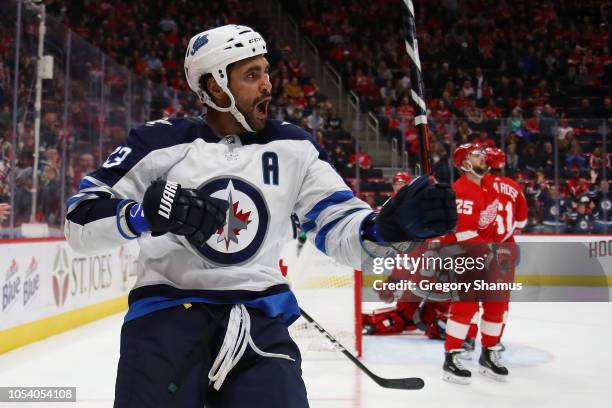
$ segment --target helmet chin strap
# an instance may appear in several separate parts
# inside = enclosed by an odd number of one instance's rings
[[[235,100],[232,94],[226,86],[221,86],[222,90],[227,94],[230,99],[230,106],[226,108],[221,107],[214,103],[206,93],[202,91],[199,94],[201,102],[218,111],[223,112],[227,112],[231,113],[238,122],[248,132],[254,133],[255,132],[250,126],[247,122],[244,116],[238,109],[235,104]]]
[[[465,165],[461,167],[461,171],[462,170],[467,173],[470,173],[479,179],[479,180],[483,178],[486,173],[482,175],[478,174],[473,168],[472,164],[468,161],[467,160],[467,165],[468,163],[469,167],[467,167]]]
[[[229,97],[230,101],[229,107],[224,108],[217,105],[205,91],[201,90],[198,93],[201,102],[220,112],[227,112],[231,113],[240,125],[248,132],[254,133],[255,132],[247,122],[245,117],[238,109],[235,103],[235,99],[232,93],[227,86],[226,74],[220,75],[220,72],[213,72],[213,77],[225,94]],[[224,67],[222,71],[226,72],[226,67]]]

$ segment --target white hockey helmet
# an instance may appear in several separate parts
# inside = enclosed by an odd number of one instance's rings
[[[252,57],[265,54],[267,51],[265,42],[261,35],[249,27],[238,25],[226,25],[202,32],[192,37],[188,45],[184,65],[187,81],[191,90],[195,92],[203,103],[218,111],[231,113],[242,126],[249,132],[254,132],[240,111],[236,108],[235,99],[228,87],[228,81],[227,66],[235,62]],[[200,88],[199,82],[201,75],[211,74],[217,83],[230,99],[229,107],[220,107],[213,102],[207,92]]]

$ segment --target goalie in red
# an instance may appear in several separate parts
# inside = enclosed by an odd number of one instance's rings
[[[444,339],[446,319],[449,306],[449,302],[437,301],[431,297],[424,300],[418,295],[405,291],[397,300],[395,307],[389,307],[362,314],[362,320],[363,334],[370,335],[384,335],[397,334],[407,331],[422,330],[430,339]],[[397,172],[392,179],[392,186],[395,194],[404,186],[412,182],[412,178],[407,172]],[[405,270],[395,270],[386,282],[408,280],[417,281],[423,278],[420,274],[412,275]],[[390,304],[396,300],[396,294],[388,290],[382,290],[377,293],[381,300]],[[415,252],[422,252],[424,248],[419,248]]]

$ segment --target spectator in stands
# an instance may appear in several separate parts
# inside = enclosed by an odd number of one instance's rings
[[[324,124],[324,118],[320,111],[319,107],[314,107],[311,114],[306,118],[308,128],[310,131],[315,130],[322,129]]]
[[[13,211],[16,225],[26,222],[29,222],[32,209],[32,168],[28,167],[19,171],[16,175],[15,182],[16,180],[16,187],[14,191],[14,207]]]
[[[545,175],[549,178],[553,178],[554,166],[554,155],[553,146],[551,142],[547,141],[541,144],[537,156],[537,160],[539,164],[543,169]]]
[[[432,153],[432,161],[433,159],[432,172],[433,174],[439,182],[447,183],[450,184],[451,180],[451,175],[452,169],[449,162],[447,149],[442,145],[444,144],[438,142],[438,143],[433,144]]]
[[[464,114],[467,120],[468,126],[474,131],[478,131],[483,129],[484,125],[485,117],[482,110],[476,106],[476,100],[471,100],[469,105],[464,110]]]
[[[82,153],[79,157],[77,166],[73,169],[72,176],[74,183],[79,183],[82,178],[86,175],[95,170],[95,166],[94,157],[91,153]],[[73,186],[76,192],[78,189],[78,184]]]
[[[521,137],[527,141],[531,141],[530,136],[525,130],[524,125],[524,120],[522,116],[522,111],[520,107],[517,107],[512,110],[511,116],[509,119],[509,128],[510,132],[515,134]]]
[[[519,168],[519,160],[520,162],[519,156],[517,153],[517,147],[516,143],[510,143],[507,145],[506,158],[506,173],[511,177]]]
[[[560,124],[558,128],[557,129],[557,136],[559,141],[561,142],[566,140],[567,139],[571,139],[571,137],[568,137],[568,133],[573,132],[574,129],[570,126],[569,127],[569,122],[567,117],[563,116],[560,120]]]
[[[62,220],[61,207],[61,199],[60,194],[61,190],[58,170],[55,166],[49,165],[44,168],[43,176],[40,178],[39,195],[39,210],[43,217],[43,221],[52,225],[61,225]]]
[[[332,108],[328,113],[325,118],[324,129],[327,131],[341,131],[343,128],[343,123],[342,118],[339,117],[335,108]]]
[[[59,140],[59,128],[60,124],[56,114],[53,112],[46,112],[41,120],[40,135],[40,148],[43,150],[49,148],[56,148],[58,144]]]
[[[589,168],[595,170],[601,170],[605,159],[605,164],[607,168],[612,170],[609,154],[604,160],[601,147],[597,146],[593,151],[589,159]]]
[[[561,233],[565,232],[566,225],[565,222],[567,218],[568,200],[560,196],[555,185],[553,184],[545,188],[544,188],[538,198],[543,208],[542,225],[538,230],[547,233]]]
[[[331,155],[331,159],[333,164],[337,171],[341,172],[348,167],[348,160],[347,155],[340,145],[336,145]]]
[[[35,142],[34,131],[32,127],[26,126],[20,138],[20,142],[17,147],[17,158],[20,168],[33,167],[33,162],[35,146]]]
[[[349,162],[347,166],[350,168],[354,167],[358,161],[359,165],[361,169],[370,169],[372,166],[372,159],[370,155],[366,152],[361,151],[363,152],[360,152],[359,157],[357,159],[357,155],[353,153],[349,157]]]
[[[41,160],[41,164],[45,166],[52,166],[56,168],[56,169],[60,169],[61,167],[61,158],[58,151],[54,148],[50,148],[45,151]]]
[[[478,136],[473,139],[472,143],[481,145],[485,147],[492,147],[496,146],[496,142],[489,135],[485,130],[483,130],[478,133]]]
[[[0,202],[0,224],[10,216],[10,210],[11,208],[9,204],[8,203]]]
[[[595,117],[589,98],[586,98],[586,97],[582,99],[581,105],[578,111],[577,112],[577,116],[580,118],[589,119]]]
[[[539,109],[533,109],[533,115],[525,121],[525,132],[528,136],[527,140],[534,141],[538,141],[540,136],[540,122],[541,114]]]
[[[589,183],[587,179],[581,175],[580,169],[576,167],[571,169],[571,177],[567,180],[567,184],[568,190],[571,196],[577,197],[589,191]]]
[[[570,152],[566,154],[565,163],[567,169],[577,168],[582,171],[587,170],[587,161],[582,153],[582,149],[580,144],[576,141],[574,141],[571,147]]]
[[[284,86],[284,97],[292,99],[304,98],[303,91],[298,79],[299,78],[295,76],[291,78],[290,82]]]
[[[523,170],[527,170],[535,173],[541,165],[536,154],[536,144],[531,143],[526,146],[522,155],[519,161],[519,168]]]
[[[594,218],[591,212],[594,205],[586,194],[582,194],[575,202],[572,202],[572,210],[570,210],[569,215],[570,232],[578,234],[589,234],[593,232],[594,226]]]
[[[473,133],[466,121],[460,120],[462,121],[458,121],[458,127],[457,132],[456,143],[459,145],[472,142],[473,137]]]
[[[545,104],[542,114],[540,116],[540,121],[539,126],[542,140],[552,141],[554,136],[554,130],[558,123],[558,116],[556,113],[554,108],[549,104]]]
[[[598,189],[594,192],[593,196],[594,210],[593,214],[595,218],[594,228],[597,233],[612,233],[612,194],[609,190],[609,184],[607,180],[601,180]]]

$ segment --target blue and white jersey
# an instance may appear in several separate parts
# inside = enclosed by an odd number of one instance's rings
[[[146,297],[181,298],[199,296],[237,302],[289,290],[278,266],[280,250],[290,235],[292,213],[296,213],[308,237],[318,249],[342,263],[359,269],[361,252],[360,231],[361,222],[372,212],[368,205],[355,197],[327,160],[327,155],[305,130],[288,123],[269,119],[262,131],[218,138],[203,118],[176,118],[153,121],[131,131],[125,143],[117,148],[103,165],[81,181],[79,193],[69,199],[65,235],[71,246],[80,252],[94,252],[118,246],[132,239],[137,239],[141,247],[137,282],[130,296],[130,302]],[[226,225],[212,236],[202,248],[193,247],[184,237],[169,233],[154,237],[149,233],[137,237],[130,231],[121,215],[121,209],[132,201],[141,202],[148,186],[157,178],[179,183],[184,188],[195,188],[229,203]]]

